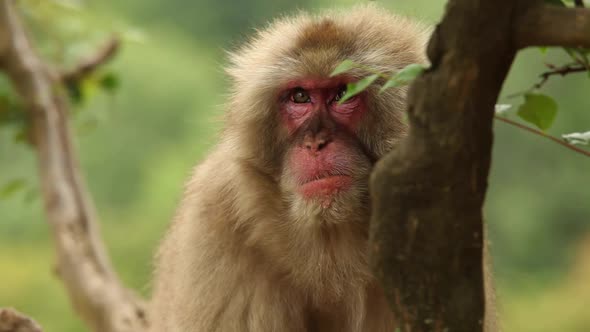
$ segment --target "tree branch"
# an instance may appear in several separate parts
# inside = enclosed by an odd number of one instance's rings
[[[538,5],[532,7],[521,16],[515,24],[515,42],[518,48],[524,48],[532,46],[549,46],[572,47],[579,47],[590,48],[590,9],[582,8],[568,8],[546,5]]]
[[[58,83],[32,47],[16,11],[14,0],[0,0],[0,69],[7,73],[26,106],[31,126],[31,136],[38,155],[38,168],[40,176],[46,214],[54,239],[57,255],[57,271],[66,288],[75,308],[96,332],[126,332],[147,330],[143,303],[130,291],[124,287],[114,272],[101,239],[92,203],[81,175],[73,147],[69,125],[67,104],[60,89],[55,88]]]
[[[574,73],[585,72],[589,70],[585,65],[580,64],[576,64],[572,65],[571,64],[560,67],[554,67],[550,70],[542,73],[538,76],[542,79],[534,85],[532,89],[540,89],[548,81],[550,77],[556,75],[565,76]]]
[[[112,37],[99,51],[94,53],[93,55],[81,62],[71,70],[60,73],[60,80],[65,84],[74,84],[82,80],[94,72],[95,70],[109,61],[116,55],[121,43],[117,37]]]
[[[519,123],[503,117],[499,116],[495,116],[495,119],[511,125],[532,133],[534,134],[548,139],[565,147],[583,155],[590,157],[590,151],[577,147],[564,141],[563,140],[548,134],[542,131],[523,125]]]
[[[36,322],[29,318],[12,309],[8,308],[0,308],[0,332],[42,332],[41,328]]]

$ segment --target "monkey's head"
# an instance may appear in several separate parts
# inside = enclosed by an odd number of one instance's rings
[[[277,190],[297,216],[321,215],[335,221],[349,219],[351,215],[364,214],[368,207],[368,178],[373,164],[394,146],[395,141],[405,135],[406,129],[404,122],[405,92],[403,88],[391,89],[379,94],[380,80],[362,93],[342,103],[340,99],[346,91],[346,85],[368,75],[366,68],[387,72],[398,70],[411,63],[425,63],[424,48],[426,30],[410,20],[386,13],[379,7],[368,5],[345,12],[331,12],[317,16],[303,14],[293,17],[280,19],[256,34],[254,38],[231,56],[231,65],[228,71],[232,79],[232,93],[224,136],[236,146],[237,157],[251,165],[277,184]],[[362,68],[334,77],[329,76],[337,65],[348,59],[360,64]]]

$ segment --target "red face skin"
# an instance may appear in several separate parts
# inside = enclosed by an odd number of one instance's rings
[[[337,193],[349,189],[353,183],[353,172],[356,162],[362,154],[361,150],[356,142],[356,133],[361,118],[366,109],[364,95],[358,95],[341,104],[337,102],[350,79],[340,78],[331,78],[329,79],[307,79],[290,82],[280,95],[280,107],[282,123],[295,143],[289,154],[288,163],[294,174],[296,180],[297,190],[304,198],[329,198]]]

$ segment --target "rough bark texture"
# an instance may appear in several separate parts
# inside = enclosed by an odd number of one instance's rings
[[[548,7],[539,4],[529,10],[518,20],[518,24],[515,29],[515,38],[517,45],[521,48],[529,46],[552,46],[575,47],[589,47],[590,43],[590,10],[581,8],[574,8]]]
[[[36,322],[29,318],[12,309],[8,308],[0,308],[0,332],[42,332],[41,328]]]
[[[87,322],[94,331],[108,332],[146,331],[143,303],[131,292],[124,287],[114,272],[99,234],[98,224],[90,198],[81,175],[72,145],[72,140],[68,123],[68,106],[59,87],[58,78],[38,56],[31,46],[14,6],[14,0],[0,0],[0,68],[9,76],[17,91],[26,105],[30,121],[30,135],[38,156],[38,167],[41,180],[46,216],[53,234],[57,257],[57,273],[63,281],[75,308]]]
[[[371,180],[373,211],[371,226],[372,265],[383,285],[395,315],[401,319],[401,331],[482,331],[484,308],[482,253],[483,238],[482,213],[491,158],[493,116],[496,99],[518,48],[535,45],[549,45],[583,46],[590,43],[586,9],[555,9],[535,0],[449,0],[443,20],[434,31],[427,53],[433,66],[414,83],[410,90],[408,104],[411,133],[392,153],[378,163]],[[559,20],[563,33],[556,32],[553,25],[548,23],[552,17]]]

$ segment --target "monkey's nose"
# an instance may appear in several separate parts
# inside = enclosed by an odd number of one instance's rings
[[[331,140],[330,139],[327,135],[320,133],[321,134],[313,135],[307,135],[304,140],[304,147],[313,152],[316,152],[321,150],[328,145]]]

